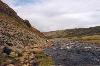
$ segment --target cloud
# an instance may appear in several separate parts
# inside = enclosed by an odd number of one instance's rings
[[[18,15],[24,19],[28,19],[32,25],[39,29],[41,31],[50,31],[64,29],[71,28],[84,27],[88,27],[93,26],[100,25],[99,19],[100,17],[100,0],[25,0],[27,1],[23,0],[24,1],[18,0],[10,2],[11,1],[12,0],[7,0],[5,1],[9,1],[9,2],[5,2],[8,3],[18,14]],[[24,5],[20,3],[23,2],[24,4]]]

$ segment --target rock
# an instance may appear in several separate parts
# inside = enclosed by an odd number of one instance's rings
[[[32,27],[28,20],[24,20],[24,22],[29,28]]]
[[[12,64],[8,64],[10,65],[6,65],[9,66],[16,66]]]
[[[9,56],[13,58],[18,57],[18,54],[15,52],[11,52]]]
[[[3,48],[3,53],[6,53],[7,55],[11,55],[10,54],[12,50],[10,48],[6,47]]]
[[[47,55],[51,56],[55,62],[55,65],[57,66],[61,65],[62,66],[99,66],[100,64],[100,47],[94,44],[81,42],[73,41],[71,41],[67,40],[69,41],[66,40],[66,42],[55,41],[54,45],[51,47],[46,48],[44,51]],[[71,48],[66,48],[69,47]]]

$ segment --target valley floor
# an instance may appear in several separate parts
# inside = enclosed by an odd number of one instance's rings
[[[86,42],[80,41],[82,42],[75,40],[70,40],[66,38],[61,38],[63,39],[59,38],[54,38],[56,39],[51,39],[50,42],[52,42],[52,46],[51,47],[45,48],[44,52],[51,57],[52,57],[53,60],[55,64],[55,66],[100,66],[100,45],[98,45],[94,42],[95,43],[90,42],[92,43],[88,42],[84,41]]]

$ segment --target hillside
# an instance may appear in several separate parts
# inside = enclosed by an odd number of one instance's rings
[[[0,66],[33,66],[37,65],[37,62],[35,57],[35,53],[34,53],[36,48],[34,47],[38,46],[36,47],[40,47],[45,44],[45,39],[43,34],[39,31],[33,27],[31,25],[28,20],[24,20],[17,15],[17,13],[6,4],[4,3],[0,0]]]
[[[79,40],[83,40],[88,41],[97,42],[98,43],[99,42],[100,44],[100,26],[95,26],[97,27],[83,28],[69,29],[64,30],[60,30],[48,32],[44,32],[44,34],[48,39],[57,38],[65,38]]]
[[[73,37],[78,36],[76,37],[85,36],[96,35],[100,35],[100,26],[96,26],[96,27],[85,28],[81,28],[71,29],[61,30],[48,32],[47,32],[43,34],[49,38],[60,38]]]

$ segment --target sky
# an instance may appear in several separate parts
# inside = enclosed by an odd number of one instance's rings
[[[21,18],[29,20],[32,25],[33,26],[43,32],[58,30],[66,29],[79,28],[83,28],[96,26],[100,26],[100,0],[1,0],[4,1],[6,3],[16,11]]]

